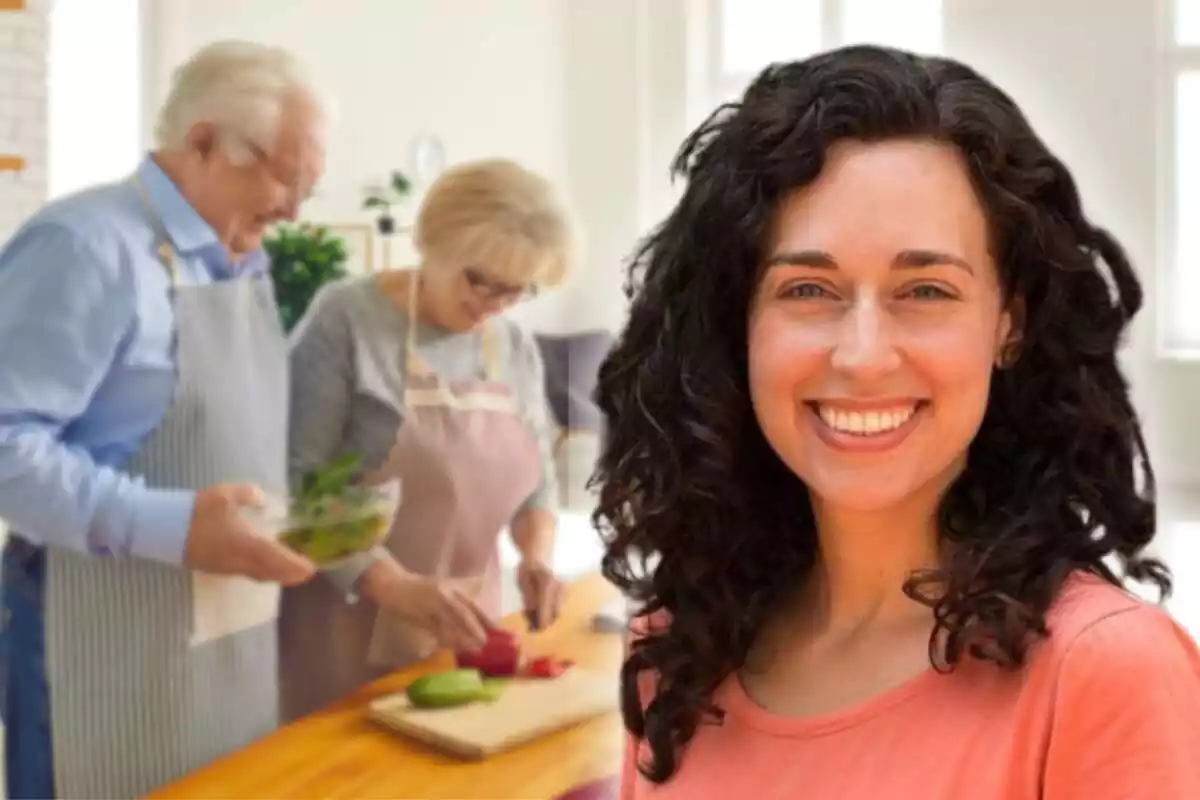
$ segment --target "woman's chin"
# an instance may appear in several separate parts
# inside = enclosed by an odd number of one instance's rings
[[[904,506],[906,500],[911,497],[911,493],[882,491],[877,488],[864,488],[860,491],[844,488],[822,492],[812,491],[814,505],[833,512],[847,512],[859,514],[884,513]]]
[[[911,480],[910,476],[896,475],[894,470],[864,470],[856,473],[848,471],[806,478],[805,482],[809,489],[814,506],[834,512],[844,511],[854,513],[878,513],[904,508],[919,496],[925,494],[921,491],[928,481]]]

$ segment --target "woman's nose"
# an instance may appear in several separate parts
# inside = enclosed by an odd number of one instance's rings
[[[900,363],[900,356],[893,343],[886,313],[872,294],[858,297],[840,320],[832,354],[832,363],[836,369],[864,377],[886,373],[896,369]]]

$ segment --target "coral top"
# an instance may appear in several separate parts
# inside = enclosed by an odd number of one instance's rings
[[[949,675],[929,671],[858,706],[820,717],[788,718],[773,715],[756,706],[733,676],[718,690],[716,702],[727,711],[724,725],[700,725],[673,779],[655,786],[635,771],[633,742],[627,751],[621,783],[620,800],[699,800],[703,798],[873,800],[1200,800],[1200,652],[1188,634],[1166,613],[1091,575],[1071,580],[1047,616],[1052,636],[1031,648],[1025,669],[1007,673],[988,663],[967,663]]]

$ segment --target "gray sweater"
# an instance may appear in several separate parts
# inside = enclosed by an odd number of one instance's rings
[[[291,336],[290,469],[293,479],[345,453],[359,453],[367,470],[383,463],[404,419],[404,347],[411,318],[379,292],[372,277],[347,278],[322,287]],[[557,488],[552,452],[553,433],[545,392],[542,360],[534,338],[510,320],[501,317],[494,320],[498,336],[499,379],[510,386],[522,410],[522,416],[540,444],[543,481],[519,510],[556,508]],[[481,332],[453,333],[417,321],[417,348],[425,362],[445,380],[458,380],[483,376]],[[333,582],[348,593],[373,557],[366,557],[328,575]]]

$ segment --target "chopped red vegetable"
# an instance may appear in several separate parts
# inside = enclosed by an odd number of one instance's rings
[[[456,653],[456,660],[458,667],[466,669],[478,669],[485,677],[512,677],[518,673],[520,666],[520,645],[516,634],[500,629],[496,629],[489,632],[487,641],[482,649],[473,653],[464,652]]]
[[[525,666],[524,675],[535,678],[557,678],[573,665],[572,660],[560,659],[549,656],[543,656],[530,660]]]

